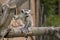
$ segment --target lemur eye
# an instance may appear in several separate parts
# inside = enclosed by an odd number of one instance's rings
[[[23,13],[22,9],[21,12]]]

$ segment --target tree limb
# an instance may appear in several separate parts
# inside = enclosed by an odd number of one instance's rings
[[[54,31],[58,31],[59,33],[60,27],[31,27],[29,28],[30,32],[26,33],[25,34],[25,29],[23,33],[21,32],[21,28],[12,28],[12,29],[9,33],[5,38],[9,38],[18,37],[22,37],[26,36],[27,33],[29,37],[30,36],[34,36],[45,35],[55,35],[56,32]],[[1,34],[1,36],[2,36],[2,35]],[[58,34],[58,36],[59,36],[59,35]]]
[[[7,4],[9,8],[15,8],[20,7],[23,3],[27,1],[28,0],[9,0]]]

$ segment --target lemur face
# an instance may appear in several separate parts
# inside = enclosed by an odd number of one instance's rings
[[[20,14],[18,15],[14,15],[15,20],[16,19],[20,19],[18,18],[22,19],[26,17],[29,17],[30,13],[31,10],[26,9],[22,9]]]
[[[24,16],[27,17],[29,16],[31,10],[26,9],[22,9],[21,11]]]

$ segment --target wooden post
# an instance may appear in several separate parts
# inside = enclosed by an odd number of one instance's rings
[[[34,26],[36,26],[36,20],[35,15],[36,17],[35,12],[35,0],[30,0],[30,6],[31,12],[33,19],[34,24],[33,22]]]
[[[39,10],[40,12],[39,7],[39,0],[35,0],[35,13],[36,17],[35,15],[36,21],[36,25],[38,28],[39,24]]]
[[[40,1],[41,0],[35,0],[35,13],[36,17],[35,15],[36,21],[36,26],[39,27],[43,24],[42,23],[40,13],[41,9],[40,11],[40,3],[39,5]],[[36,40],[40,40],[41,37],[40,36],[36,36]]]
[[[20,12],[20,10],[18,6],[16,9],[16,14],[17,16]]]

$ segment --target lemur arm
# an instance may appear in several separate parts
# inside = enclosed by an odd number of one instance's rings
[[[32,27],[33,26],[33,20],[32,20],[32,16],[30,14],[29,17],[26,18],[26,23],[25,24],[26,31],[28,31],[29,32],[30,31],[29,27]],[[25,40],[28,40],[28,36],[27,35],[25,36]],[[29,36],[29,37],[31,37],[32,40],[34,40],[32,36]],[[26,33],[27,33],[27,32]]]
[[[31,15],[29,13],[29,17],[26,18],[26,19],[25,27],[29,28],[27,27],[32,27],[33,25],[33,20]]]

